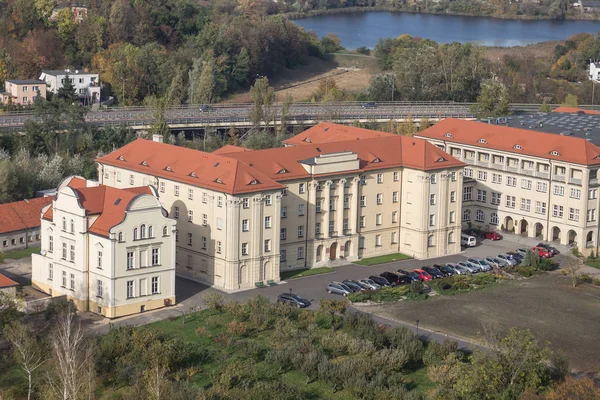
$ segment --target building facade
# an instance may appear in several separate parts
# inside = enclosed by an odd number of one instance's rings
[[[76,70],[68,70],[43,70],[40,76],[40,80],[44,81],[47,86],[47,91],[57,95],[58,90],[62,88],[68,75],[68,78],[74,86],[77,94],[85,105],[90,105],[100,101],[100,87],[99,74]]]
[[[447,119],[418,134],[456,158],[468,164],[464,169],[464,186],[462,190],[463,209],[461,216],[464,226],[478,226],[484,229],[510,232],[578,248],[585,255],[598,252],[598,227],[599,191],[598,170],[600,166],[600,149],[586,139],[454,119]]]
[[[101,183],[120,188],[149,184],[157,186],[163,205],[177,221],[177,271],[181,275],[202,281],[225,290],[234,290],[253,287],[259,282],[278,281],[280,270],[309,268],[397,252],[402,252],[417,258],[427,258],[460,252],[460,219],[463,164],[426,141],[332,124],[320,124],[287,141],[285,148],[252,151],[229,145],[212,154],[141,139],[97,160]]]
[[[39,80],[5,80],[5,91],[0,94],[3,104],[15,104],[24,106],[33,104],[34,101],[37,96],[46,99],[46,82]]]
[[[90,311],[111,318],[147,311],[175,304],[175,242],[176,224],[161,206],[154,188],[148,186],[123,189],[91,184],[80,178],[68,178],[59,187],[55,201],[42,210],[41,218],[42,246],[41,253],[32,255],[32,286],[53,296],[66,295],[67,299],[72,299],[80,311]]]
[[[39,246],[41,241],[40,226],[40,210],[52,202],[53,197],[40,197],[16,202],[0,204],[0,251],[5,252],[24,249],[30,246]]]

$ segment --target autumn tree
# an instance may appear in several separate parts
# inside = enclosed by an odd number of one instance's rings
[[[249,114],[250,119],[254,126],[257,126],[263,123],[268,127],[273,118],[272,107],[275,101],[276,97],[274,89],[269,85],[269,81],[267,77],[264,77],[256,80],[250,91],[251,96],[253,100],[253,104]]]
[[[510,108],[507,91],[505,86],[498,82],[491,81],[483,85],[481,93],[477,98],[477,103],[471,106],[471,111],[479,118],[499,117],[510,115]]]
[[[321,299],[319,305],[319,311],[321,312],[330,314],[331,318],[331,328],[333,332],[336,328],[335,324],[336,322],[335,318],[336,314],[344,314],[348,305],[347,300],[335,300]]]
[[[555,386],[546,396],[547,400],[595,400],[600,399],[600,388],[590,378],[584,377],[583,378],[567,377],[565,381]]]

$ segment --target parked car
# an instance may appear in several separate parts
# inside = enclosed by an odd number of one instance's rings
[[[524,257],[520,254],[515,252],[507,252],[506,255],[512,259],[517,263],[516,265],[520,264],[522,262],[523,258]]]
[[[393,286],[401,285],[405,284],[409,284],[412,282],[411,281],[407,276],[392,272],[383,272],[380,276],[386,279]]]
[[[356,282],[349,280],[346,280],[342,281],[342,283],[349,287],[353,292],[360,292],[366,290],[366,289]]]
[[[380,276],[371,275],[373,276],[369,276],[369,278],[382,287],[389,286],[391,286],[390,282],[386,281],[388,280]]]
[[[458,275],[465,275],[470,273],[470,271],[463,266],[458,263],[447,263],[446,266],[453,269]]]
[[[212,110],[212,107],[209,105],[200,105],[199,108],[200,111],[203,112],[208,112]]]
[[[435,267],[423,266],[421,269],[428,273],[428,274],[432,276],[433,279],[437,279],[445,277],[444,276],[444,275],[439,269]]]
[[[372,280],[370,279],[362,279],[358,281],[358,282],[369,289],[370,290],[377,290],[381,288],[381,286]]]
[[[281,304],[286,304],[295,307],[299,308],[303,308],[307,307],[311,305],[310,301],[294,294],[288,293],[281,293],[277,298],[277,302]]]
[[[439,268],[442,273],[444,273],[445,276],[453,276],[459,273],[454,269],[454,268],[447,265],[444,265]]]
[[[488,232],[484,234],[485,238],[486,239],[494,241],[503,239],[502,238],[502,237],[499,233],[495,232]]]
[[[372,108],[376,108],[376,103],[374,102],[365,102],[361,104],[361,106],[363,109]]]
[[[353,291],[346,285],[340,282],[331,282],[327,285],[327,289],[328,293],[332,294],[336,294],[346,296],[353,293]]]
[[[461,236],[461,246],[472,247],[476,246],[477,242],[476,237],[462,233]]]
[[[495,258],[497,258],[504,261],[511,266],[514,266],[518,264],[518,262],[512,257],[506,254],[500,254]]]
[[[422,280],[420,276],[416,273],[412,271],[407,271],[402,269],[398,269],[397,272],[405,275],[411,279],[412,282],[417,281],[421,282]]]
[[[492,259],[498,266],[502,268],[507,266],[511,266],[512,264],[507,260],[496,257],[493,257]]]
[[[474,257],[472,258],[468,258],[466,262],[476,265],[479,270],[484,271],[488,271],[492,269],[490,264],[489,264],[484,260],[480,258],[476,258]]]
[[[543,258],[549,258],[553,256],[553,253],[550,251],[542,247],[533,247],[532,250],[534,253]]]
[[[518,255],[519,253],[523,258],[526,255],[527,251],[527,249],[525,248],[519,248],[515,251]]]
[[[485,257],[484,260],[486,262],[491,266],[494,268],[499,268],[500,266],[500,264],[495,261],[493,257]]]
[[[433,279],[431,275],[425,271],[421,269],[414,269],[413,272],[415,272],[422,280],[423,281],[430,281]]]
[[[556,248],[549,245],[545,243],[538,243],[536,247],[541,247],[551,252],[552,252],[553,255],[556,255],[560,253]]]
[[[474,274],[484,270],[484,267],[479,264],[466,261],[462,261],[458,263],[456,263],[468,271],[469,273]]]

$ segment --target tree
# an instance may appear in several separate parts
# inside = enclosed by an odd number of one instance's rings
[[[321,299],[319,305],[319,311],[330,314],[331,318],[331,328],[333,332],[335,329],[335,317],[336,313],[344,314],[349,303],[345,300],[333,300]]]
[[[170,361],[168,348],[163,344],[159,342],[154,342],[148,350],[148,364],[143,374],[143,380],[145,384],[147,394],[149,399],[156,400],[160,400],[168,397],[166,393],[169,387],[169,381],[167,377]]]
[[[481,93],[477,98],[477,103],[471,107],[471,111],[479,118],[484,118],[506,116],[510,114],[510,109],[507,91],[504,85],[498,82],[492,81],[483,85]]]
[[[247,84],[248,76],[250,68],[250,59],[248,51],[246,47],[242,47],[242,48],[237,56],[235,64],[232,71],[232,79],[235,84],[239,86],[244,86]]]
[[[19,300],[13,295],[1,292],[0,293],[0,333],[2,333],[5,326],[12,323],[18,319],[21,314],[18,310],[19,308]]]
[[[61,88],[59,88],[56,97],[59,99],[64,100],[67,104],[72,104],[78,101],[79,97],[74,86],[73,81],[67,73],[64,79],[64,82]]]
[[[256,80],[250,91],[251,96],[253,100],[253,104],[249,114],[251,120],[254,126],[257,126],[264,122],[265,126],[268,126],[273,117],[272,112],[272,106],[276,98],[274,89],[269,85],[269,81],[267,77],[264,77]]]
[[[574,399],[581,400],[596,400],[600,398],[600,388],[588,377],[580,378],[582,377],[577,378],[569,376],[566,380],[553,388],[547,395],[547,400],[570,400]]]
[[[367,96],[369,100],[376,101],[392,101],[392,98],[396,95],[395,79],[393,73],[386,73],[382,74],[379,74],[373,77],[367,90]]]
[[[577,96],[572,94],[568,94],[565,99],[565,100],[561,105],[569,107],[577,108],[578,106],[578,98]]]
[[[5,336],[10,342],[13,348],[13,354],[16,361],[27,376],[28,382],[28,392],[27,399],[31,400],[33,375],[35,371],[45,363],[47,359],[40,344],[29,327],[20,322],[16,322],[6,327],[5,332]]]
[[[544,100],[543,104],[540,106],[539,111],[542,112],[552,112],[552,107]]]
[[[564,274],[569,277],[572,281],[572,286],[573,288],[577,287],[577,286],[579,282],[579,275],[578,271],[580,270],[581,266],[577,264],[571,263],[571,264],[565,267],[563,267]]]
[[[528,267],[532,267],[537,268],[538,265],[540,261],[540,258],[538,254],[533,252],[532,250],[528,249],[521,264],[523,266]]]

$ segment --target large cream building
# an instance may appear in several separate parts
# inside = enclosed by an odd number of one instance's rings
[[[80,311],[89,311],[113,318],[155,309],[175,303],[175,242],[176,222],[170,219],[158,200],[156,190],[149,186],[120,189],[94,184],[79,177],[70,177],[60,184],[54,202],[42,209],[41,231],[42,235],[41,254],[32,255],[32,286],[53,296],[66,295],[67,299],[72,299]]]
[[[599,189],[600,149],[586,139],[456,119],[447,119],[418,134],[454,157],[468,164],[464,169],[464,187],[462,191],[463,209],[461,217],[464,225],[480,226],[485,229],[511,232],[538,239],[578,247],[583,254],[598,253],[598,229]]]
[[[157,187],[162,204],[177,221],[177,273],[228,291],[253,287],[259,282],[279,281],[280,270],[307,268],[396,252],[401,252],[419,258],[429,258],[460,252],[462,174],[463,164],[425,140],[332,124],[322,123],[286,141],[286,147],[253,151],[229,145],[212,154],[153,141],[139,139],[97,160],[101,184],[120,188],[151,185]]]

